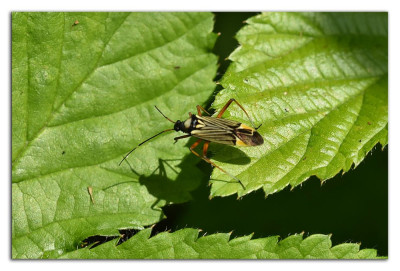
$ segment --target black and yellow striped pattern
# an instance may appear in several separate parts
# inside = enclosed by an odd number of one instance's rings
[[[248,146],[255,146],[263,144],[263,139],[259,133],[255,129],[248,126],[242,123],[235,121],[226,119],[203,116],[196,115],[193,130],[191,130],[190,134],[195,137],[208,141],[227,145]]]

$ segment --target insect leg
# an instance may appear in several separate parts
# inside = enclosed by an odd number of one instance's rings
[[[198,115],[202,116],[201,111],[201,110],[208,114],[208,115],[212,115],[210,113],[205,110],[202,106],[198,105],[196,106],[197,108]]]
[[[206,157],[207,157],[207,152],[209,145],[210,142],[209,141],[205,141],[204,145],[203,146],[203,156]]]
[[[178,140],[192,136],[190,135],[182,135],[184,136],[175,137],[174,140],[175,140],[174,144],[177,143]]]
[[[234,98],[231,98],[227,103],[221,110],[217,116],[217,118],[221,118],[224,113],[228,107],[229,107],[232,102],[235,102],[245,113],[251,123],[254,128],[255,126],[252,120],[245,109],[244,109],[242,105],[237,102]]]
[[[213,166],[217,168],[229,176],[233,179],[235,179],[241,185],[243,189],[247,189],[245,187],[239,179],[226,171],[214,163],[209,159],[205,155],[207,151],[209,143],[208,141],[204,144],[203,149],[203,156],[199,155],[198,153],[194,151],[194,147],[195,148],[201,143],[202,139],[198,139],[190,148],[190,150],[193,154],[202,159]]]
[[[193,149],[195,148],[201,143],[202,139],[198,139],[190,148],[190,149],[193,153]],[[198,154],[194,154],[197,156],[198,156]],[[200,155],[199,157],[201,158]]]

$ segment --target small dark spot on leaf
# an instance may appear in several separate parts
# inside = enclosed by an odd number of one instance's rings
[[[174,69],[177,70],[181,68],[180,66],[174,66]]]
[[[62,155],[63,155],[67,152],[64,151],[62,151]]]
[[[289,112],[289,111],[286,107],[285,110],[284,108],[285,112]]]
[[[371,125],[371,121],[370,123],[369,120],[367,124],[370,125]]]
[[[359,141],[360,142],[362,142],[361,138]]]
[[[305,161],[307,158],[306,156],[301,160]]]

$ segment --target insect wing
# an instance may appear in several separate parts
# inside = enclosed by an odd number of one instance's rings
[[[255,129],[236,121],[225,119],[209,117],[197,116],[197,123],[194,130],[191,133],[193,136],[212,142],[229,145],[248,146],[255,146],[263,144],[263,139],[259,133]]]
[[[191,135],[198,138],[208,141],[222,144],[231,145],[236,145],[236,137],[234,133],[235,129],[241,125],[241,123],[235,121],[217,118],[201,116],[197,116],[197,123],[193,130],[191,131]]]

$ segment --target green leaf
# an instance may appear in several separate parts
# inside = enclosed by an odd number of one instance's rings
[[[12,19],[12,258],[53,257],[75,249],[81,240],[93,235],[116,235],[119,229],[128,228],[140,229],[159,221],[163,216],[160,207],[169,202],[183,202],[191,198],[189,192],[198,186],[202,174],[195,166],[198,162],[197,157],[185,157],[190,153],[183,140],[173,146],[173,134],[163,134],[136,151],[119,167],[120,159],[134,146],[163,129],[171,128],[172,124],[167,121],[153,108],[155,104],[172,119],[184,116],[198,104],[204,102],[213,92],[215,85],[212,80],[216,73],[216,56],[211,53],[217,36],[212,33],[213,15],[209,13],[28,13],[14,12]]]
[[[316,234],[303,239],[303,235],[299,234],[290,236],[280,241],[278,236],[256,239],[251,239],[252,235],[245,236],[231,239],[231,234],[227,233],[221,233],[199,237],[199,230],[187,228],[171,233],[164,232],[150,238],[151,229],[146,229],[141,231],[120,245],[116,245],[117,241],[111,241],[93,248],[86,247],[60,256],[60,258],[69,259],[378,259],[376,250],[372,249],[366,249],[360,250],[360,245],[348,243],[333,247],[329,235]]]
[[[237,182],[218,170],[213,170],[211,196],[225,196],[236,193],[241,196],[261,188],[265,191],[266,195],[279,191],[289,185],[295,187],[313,175],[323,180],[331,178],[341,171],[346,172],[353,166],[357,166],[379,141],[384,147],[387,143],[388,125],[388,24],[387,13],[278,13],[272,12],[252,17],[237,35],[240,45],[230,56],[232,62],[221,83],[224,88],[216,97],[213,107],[220,110],[230,98],[234,98],[242,104],[254,121],[256,126],[263,124],[259,130],[265,141],[262,146],[233,150],[233,147],[214,147],[214,158],[219,166],[239,178],[245,186],[245,191]],[[242,110],[237,105],[233,104],[222,116],[251,124]]]

